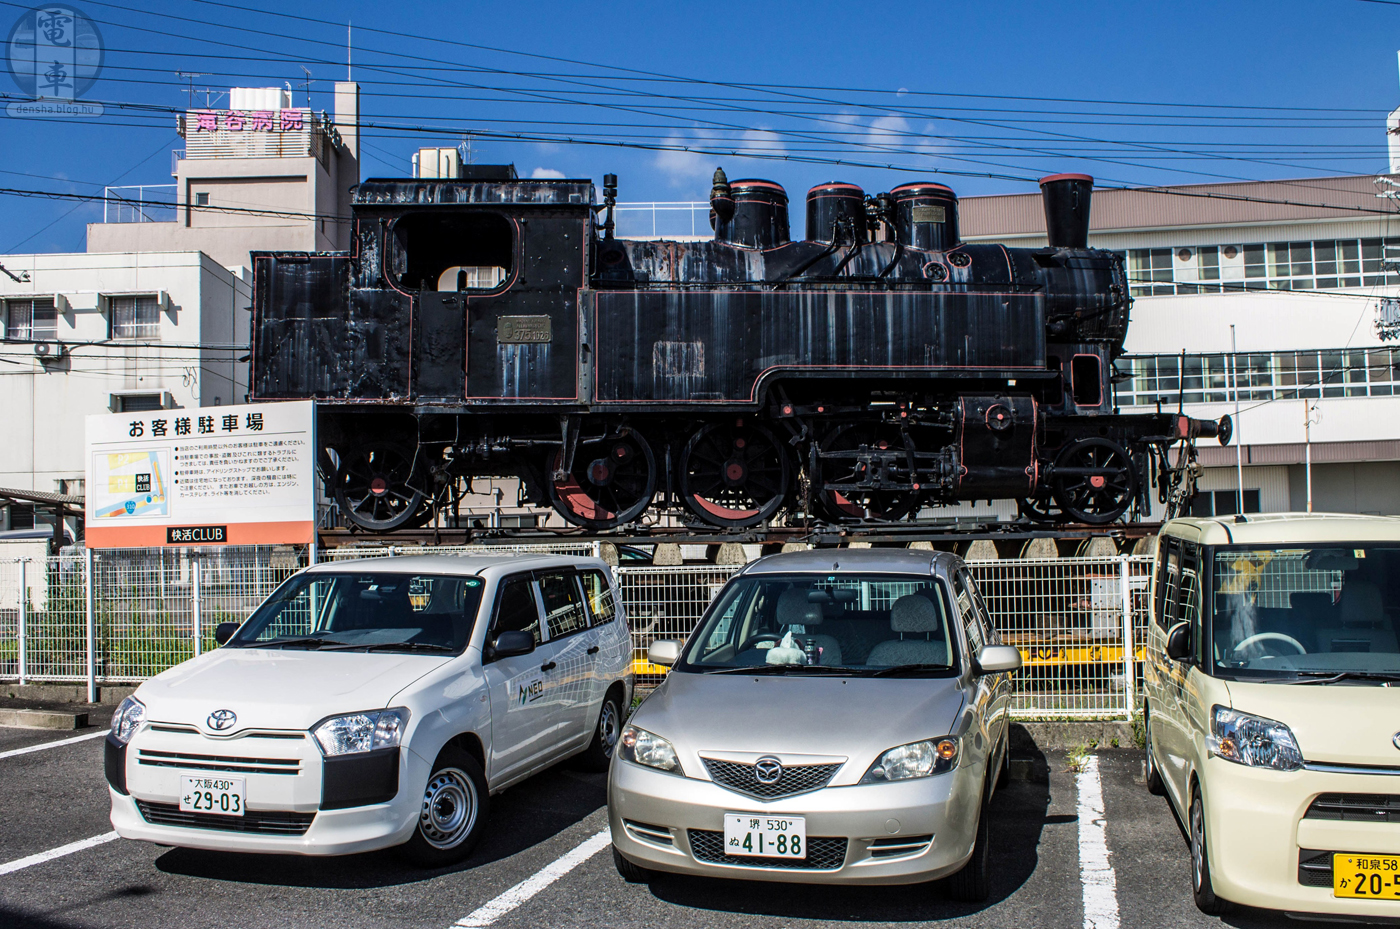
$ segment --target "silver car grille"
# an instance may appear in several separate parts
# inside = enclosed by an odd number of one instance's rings
[[[841,766],[840,762],[834,763],[799,765],[783,765],[780,778],[772,784],[761,783],[756,776],[756,765],[702,758],[713,781],[729,789],[762,799],[775,799],[817,790],[825,787]]]
[[[698,862],[753,867],[817,870],[837,870],[844,865],[848,841],[846,837],[808,837],[807,842],[807,854],[805,858],[793,858],[742,856],[731,856],[725,853],[724,832],[690,829],[687,833],[692,854]]]

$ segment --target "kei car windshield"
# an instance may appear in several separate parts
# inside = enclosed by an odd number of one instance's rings
[[[1391,606],[1400,590],[1400,546],[1333,543],[1325,545],[1216,550],[1213,563],[1212,648],[1216,670],[1242,677],[1311,677],[1343,673],[1400,674],[1400,654]]]
[[[946,677],[956,669],[957,648],[951,630],[949,601],[942,583],[927,575],[867,574],[761,574],[734,579],[723,590],[690,639],[676,670],[708,673],[751,668],[756,672],[807,675],[867,675],[898,668],[917,674]]]
[[[295,575],[274,593],[241,628],[228,645],[234,647],[274,647],[337,650],[369,649],[461,653],[471,635],[485,582],[480,577],[405,574],[382,572],[344,572]]]

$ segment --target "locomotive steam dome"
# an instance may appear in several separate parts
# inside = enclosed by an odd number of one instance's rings
[[[959,243],[957,220],[957,198],[955,193],[945,185],[929,182],[914,182],[894,188],[890,193],[895,213],[894,222],[900,241],[907,247],[931,250],[946,250],[956,247]]]
[[[772,181],[760,179],[744,179],[729,182],[733,204],[733,215],[728,220],[717,214],[715,222],[715,240],[741,246],[765,249],[779,246],[790,242],[788,198],[783,187]]]
[[[851,229],[856,243],[866,242],[865,199],[864,191],[858,186],[841,182],[829,182],[814,186],[808,192],[806,198],[806,236],[809,241],[828,243],[832,242],[838,227]]]

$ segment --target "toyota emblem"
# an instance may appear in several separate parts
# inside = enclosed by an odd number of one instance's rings
[[[755,778],[760,784],[772,785],[781,780],[783,773],[783,768],[779,759],[771,756],[766,756],[757,760],[754,766]]]
[[[207,725],[212,729],[216,731],[222,731],[230,728],[237,722],[237,717],[233,710],[225,709],[218,709],[211,713],[207,720]]]
[[[1393,737],[1392,741],[1395,746],[1400,750],[1400,732],[1397,732]]]

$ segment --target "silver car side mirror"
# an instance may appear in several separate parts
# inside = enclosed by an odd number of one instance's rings
[[[648,659],[650,663],[668,667],[673,665],[678,661],[682,643],[675,640],[656,640],[651,643],[648,650]]]
[[[974,661],[975,670],[979,674],[987,674],[1016,671],[1022,667],[1022,661],[1020,653],[1015,647],[1006,645],[989,645],[984,648]]]

